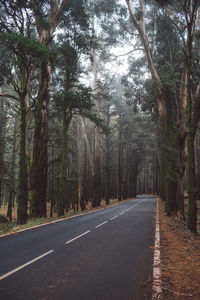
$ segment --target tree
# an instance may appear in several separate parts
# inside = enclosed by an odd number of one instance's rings
[[[28,176],[27,171],[26,144],[26,140],[27,106],[28,106],[27,102],[29,98],[29,87],[32,64],[32,60],[34,49],[39,45],[37,43],[29,39],[32,32],[30,24],[31,22],[31,18],[28,14],[28,10],[24,3],[19,4],[17,1],[12,5],[8,7],[7,2],[2,0],[0,3],[2,12],[1,23],[1,30],[0,37],[1,41],[4,45],[5,49],[9,50],[10,56],[8,59],[10,66],[7,62],[7,72],[3,74],[14,90],[9,93],[2,95],[19,102],[20,110],[20,136],[19,159],[19,183],[17,197],[18,208],[17,212],[18,218],[18,223],[22,224],[26,223],[27,219],[28,186],[27,179]],[[13,26],[11,19],[16,24],[15,31],[13,31]],[[13,68],[15,68],[16,77],[12,76]],[[5,65],[1,67],[5,72]]]
[[[5,129],[7,121],[7,119],[4,107],[6,105],[3,103],[3,99],[1,97],[0,102],[0,207],[1,209],[3,194],[3,183],[4,167],[5,169],[4,162],[4,158],[5,140]]]
[[[187,0],[189,1],[185,1],[183,9],[184,9],[185,17],[187,27],[187,36],[185,48],[185,61],[187,73],[187,188],[189,201],[188,214],[188,227],[191,231],[195,233],[197,229],[197,216],[196,193],[196,176],[195,157],[195,153],[194,144],[196,132],[198,124],[200,109],[200,85],[199,83],[194,94],[192,96],[192,79],[193,57],[193,43],[195,32],[195,30],[197,19],[199,1],[191,1]]]
[[[166,166],[164,178],[165,182],[161,183],[165,185],[166,197],[166,210],[169,215],[176,213],[178,209],[182,191],[180,183],[182,180],[183,175],[182,168],[184,156],[182,153],[184,148],[184,143],[186,135],[185,128],[185,108],[186,84],[186,71],[184,67],[181,72],[181,80],[179,80],[179,92],[177,93],[178,86],[174,85],[173,90],[171,87],[171,82],[175,83],[174,78],[174,73],[173,69],[170,70],[170,64],[163,65],[163,76],[158,72],[146,33],[145,20],[145,13],[143,0],[140,0],[138,4],[140,13],[140,17],[136,17],[131,6],[131,1],[127,0],[126,2],[132,22],[139,35],[141,43],[143,47],[147,64],[148,64],[149,70],[154,83],[155,94],[157,103],[159,120],[162,131],[162,135],[164,136],[165,154],[163,158],[167,161]]]
[[[47,179],[48,160],[47,156],[48,130],[48,108],[49,102],[50,80],[51,73],[50,60],[48,55],[41,60],[40,69],[40,79],[37,98],[35,114],[35,129],[34,134],[33,157],[31,167],[31,205],[30,212],[32,217],[39,217],[46,216],[46,201]],[[49,49],[52,43],[55,31],[59,24],[64,13],[67,9],[70,3],[70,0],[63,0],[59,5],[59,1],[51,1],[50,8],[48,5],[48,1],[44,1],[43,4],[39,3],[35,0],[30,0],[30,7],[34,15],[39,39],[41,44]]]

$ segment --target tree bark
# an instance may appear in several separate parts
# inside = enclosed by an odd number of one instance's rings
[[[25,91],[21,94],[20,99],[20,137],[19,158],[19,183],[17,197],[17,222],[20,224],[25,224],[27,221],[27,211],[28,193],[27,180],[28,172],[27,174],[26,155],[26,102],[25,104],[26,91]]]
[[[185,136],[182,137],[182,143],[180,146],[180,137],[182,134],[184,125],[183,110],[185,98],[181,96],[181,92],[184,92],[184,83],[182,84],[183,90],[180,90],[180,94],[178,97],[178,102],[169,90],[166,91],[166,88],[161,80],[154,63],[153,57],[150,49],[145,31],[144,16],[144,9],[143,0],[139,0],[139,5],[142,17],[141,22],[138,21],[131,8],[130,0],[126,0],[131,20],[134,26],[138,31],[141,42],[143,46],[146,59],[152,78],[156,82],[155,89],[156,99],[158,104],[159,120],[161,127],[161,134],[164,138],[165,149],[163,149],[163,153],[161,159],[161,189],[162,197],[166,199],[166,208],[168,215],[170,215],[177,212],[178,208],[178,199],[180,198],[179,194],[181,190],[178,186],[181,186],[179,181],[181,177],[180,172],[183,164],[185,163],[180,160],[185,156],[181,153],[183,145],[185,141]],[[164,161],[166,158],[166,166]]]
[[[16,153],[16,149],[17,137],[17,133],[18,125],[17,127],[18,119],[17,117],[14,123],[13,143],[12,148],[11,168],[10,172],[12,177],[11,182],[11,184],[13,188],[12,191],[11,189],[9,193],[8,205],[7,214],[7,218],[8,216],[11,223],[12,221],[12,208],[13,204],[14,194],[13,190],[14,188],[15,191],[15,171]]]
[[[33,217],[46,217],[46,198],[47,182],[48,160],[47,154],[48,134],[48,110],[49,96],[50,74],[50,67],[47,61],[41,61],[40,72],[41,76],[40,78],[39,91],[37,99],[35,115],[35,127],[34,136],[33,155],[31,169],[31,178],[30,183],[31,187],[30,202],[30,215]]]
[[[94,142],[94,166],[93,187],[93,193],[92,206],[95,207],[99,206],[101,201],[101,162],[100,135],[99,128],[97,127],[95,128],[94,137],[95,141]],[[98,84],[97,67],[96,52],[94,48],[93,50],[93,70],[94,82],[93,86],[94,106],[95,104],[94,109],[97,116],[99,117],[99,100],[98,89],[99,91]]]
[[[29,72],[27,72],[27,68],[23,61],[21,63],[20,69],[21,77],[20,79],[21,87],[19,95],[20,105],[20,134],[19,157],[19,183],[17,197],[17,220],[19,224],[25,224],[27,221],[27,216],[28,194],[28,181],[27,160],[26,153],[27,119],[27,96],[28,94]]]
[[[187,23],[187,33],[186,52],[185,56],[186,60],[187,80],[187,159],[186,163],[187,171],[187,186],[189,207],[188,208],[188,229],[196,234],[197,226],[197,215],[196,192],[196,174],[195,157],[195,153],[194,144],[196,131],[198,123],[199,116],[200,110],[200,94],[199,90],[200,86],[197,87],[196,94],[194,98],[192,98],[192,60],[193,40],[196,22],[197,21],[198,1],[197,0],[193,1],[189,1],[188,6],[184,6],[186,23]]]
[[[67,164],[68,144],[68,132],[69,126],[71,119],[66,116],[66,110],[64,110],[63,115],[63,120],[62,147],[62,158],[61,162],[60,181],[60,188],[58,205],[57,210],[58,216],[64,215],[64,210],[66,206],[67,210],[69,208],[69,204],[66,198],[67,173],[67,168],[68,162]]]
[[[50,77],[51,73],[50,66],[48,59],[44,59],[41,61],[40,72],[40,78],[39,87],[36,106],[35,119],[35,128],[34,137],[33,156],[31,170],[31,217],[39,217],[46,216],[46,197],[47,183],[48,161],[47,153],[48,135],[48,107],[49,101],[50,81]],[[52,42],[54,33],[60,21],[63,14],[67,8],[71,0],[63,0],[59,6],[59,1],[55,0],[51,0],[51,6],[50,10],[47,15],[48,15],[49,28],[44,27],[43,13],[41,11],[36,0],[31,0],[32,7],[35,17],[36,24],[39,37],[41,44],[46,46],[49,48]]]
[[[6,119],[5,111],[4,107],[3,102],[4,101],[0,100],[0,208],[1,208],[3,197],[3,183],[2,179],[3,175],[4,163],[5,138],[5,129],[7,120]]]
[[[106,204],[107,206],[110,202],[110,135],[108,132],[106,135],[105,147],[106,145],[106,152],[105,157],[106,155],[105,170],[106,177],[105,181],[106,185],[105,192],[105,198]],[[109,129],[110,123],[110,105],[111,104],[107,103],[106,110],[106,124]]]
[[[187,169],[187,181],[188,201],[188,219],[187,224],[189,230],[195,233],[196,233],[197,227],[197,214],[196,193],[196,184],[195,155],[194,145],[195,135],[195,130],[192,128],[188,130],[187,137],[187,165],[186,163]]]
[[[121,116],[119,116],[119,132],[118,149],[118,201],[121,201],[122,199],[122,185],[123,171],[122,162],[123,154],[122,137],[122,130],[120,122]]]

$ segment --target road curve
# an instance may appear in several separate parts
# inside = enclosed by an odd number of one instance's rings
[[[155,206],[155,197],[140,197],[135,200],[131,200],[122,204],[71,219],[0,238],[0,294],[2,300],[19,299],[50,300],[59,299],[76,300],[136,300],[151,299],[152,289],[150,282],[152,277],[153,254],[152,247],[154,242],[153,218]]]

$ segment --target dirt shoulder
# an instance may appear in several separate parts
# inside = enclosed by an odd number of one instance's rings
[[[168,218],[164,210],[164,202],[159,199],[160,222],[161,250],[161,263],[163,299],[172,300],[190,299],[199,300],[200,298],[200,234],[194,235],[187,230],[186,223],[178,217]]]

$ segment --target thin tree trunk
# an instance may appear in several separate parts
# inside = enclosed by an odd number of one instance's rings
[[[122,199],[122,180],[123,176],[122,161],[123,154],[122,141],[122,129],[120,124],[119,123],[120,128],[119,129],[119,133],[118,150],[118,201],[121,201]]]
[[[51,171],[51,177],[50,182],[51,186],[50,190],[51,196],[50,213],[50,217],[54,216],[53,215],[53,211],[55,207],[54,192],[54,164],[52,161]],[[54,159],[54,144],[52,147],[52,160]]]
[[[12,181],[11,184],[13,188],[11,191],[10,189],[9,195],[8,208],[7,213],[7,217],[9,217],[9,220],[12,221],[12,210],[14,194],[13,190],[14,189],[15,191],[15,167],[16,155],[16,151],[17,133],[17,127],[18,119],[16,118],[14,125],[13,143],[12,152],[11,164],[11,168],[10,172],[12,177]]]
[[[188,229],[193,232],[196,233],[197,227],[196,229],[197,223],[197,214],[196,193],[196,182],[195,161],[195,153],[194,149],[195,131],[191,129],[187,134],[187,187],[189,204],[188,211]]]
[[[80,205],[82,211],[86,209],[85,202],[85,196],[83,190],[83,181],[82,176],[84,176],[81,164],[82,152],[83,152],[81,148],[81,126],[77,119],[76,126],[77,124],[77,142],[78,160],[78,175],[79,179],[78,184],[78,198]]]
[[[0,208],[1,208],[3,197],[3,181],[2,181],[4,165],[4,159],[3,161],[4,156],[5,138],[5,134],[6,120],[5,111],[2,99],[0,101]]]
[[[28,196],[27,177],[28,177],[26,161],[26,105],[25,100],[26,96],[25,92],[21,94],[20,99],[20,137],[19,158],[19,183],[17,197],[17,220],[19,224],[25,224],[27,220],[27,210]]]
[[[105,181],[106,179],[106,183],[105,198],[106,204],[107,206],[110,202],[110,138],[109,134],[107,134],[106,139],[106,158],[105,169],[106,177]],[[109,115],[109,112],[108,113]]]
[[[96,126],[94,134],[95,138],[94,144],[94,166],[93,187],[93,193],[92,206],[95,207],[99,206],[101,201],[101,159],[100,138],[100,134],[98,126],[97,128]],[[93,86],[94,104],[95,104],[94,109],[97,116],[99,117],[99,99],[98,90],[99,90],[98,86],[97,65],[96,52],[94,48],[93,50],[93,70],[94,82]]]
[[[61,162],[60,179],[60,189],[58,205],[57,210],[58,216],[64,215],[64,211],[65,207],[66,207],[68,211],[69,205],[68,201],[67,203],[66,195],[67,175],[67,167],[68,163],[67,163],[68,143],[68,132],[70,121],[71,119],[66,116],[66,111],[64,108],[63,117],[63,131],[62,136],[63,134],[62,143],[62,158]]]

